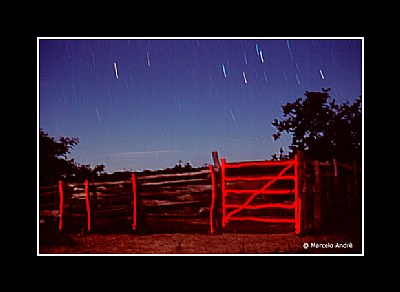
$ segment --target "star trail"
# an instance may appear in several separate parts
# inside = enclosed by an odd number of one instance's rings
[[[39,127],[54,137],[78,137],[80,142],[68,155],[79,163],[92,165],[105,164],[107,172],[126,170],[160,169],[174,166],[179,160],[197,167],[211,162],[211,152],[216,150],[230,161],[270,159],[282,146],[287,154],[291,138],[287,136],[274,142],[271,135],[276,131],[270,122],[282,116],[281,105],[304,96],[305,91],[320,91],[324,88],[332,88],[330,94],[338,103],[351,102],[362,95],[363,83],[363,38],[307,38],[303,39],[287,38],[133,38],[38,38],[38,75]]]

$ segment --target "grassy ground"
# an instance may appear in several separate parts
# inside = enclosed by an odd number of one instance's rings
[[[329,234],[296,236],[293,232],[289,233],[261,234],[190,234],[186,233],[141,235],[133,234],[87,234],[81,237],[74,235],[58,235],[46,243],[42,241],[39,245],[39,254],[94,254],[101,255],[105,254],[144,255],[154,254],[169,255],[175,254],[200,255],[207,255],[226,254],[230,255],[251,254],[261,254],[265,255],[274,254],[353,254],[362,255],[361,240],[350,236]]]

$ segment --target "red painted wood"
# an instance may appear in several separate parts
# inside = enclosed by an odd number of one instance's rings
[[[132,173],[132,182],[133,200],[133,217],[132,230],[136,230],[137,224],[137,183],[135,173]]]
[[[63,202],[64,198],[63,191],[63,184],[61,180],[59,180],[59,214],[59,229],[61,232],[63,225]]]
[[[86,201],[87,219],[87,230],[90,231],[91,229],[91,223],[90,208],[89,191],[89,184],[88,180],[85,180],[85,195]]]
[[[212,234],[214,233],[213,222],[213,215],[215,202],[216,192],[216,188],[215,175],[214,170],[212,165],[209,165],[210,175],[211,175],[212,187],[212,197],[210,209],[210,217],[209,215],[210,223],[210,233]]]

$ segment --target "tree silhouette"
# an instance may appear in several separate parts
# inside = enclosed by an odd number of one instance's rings
[[[275,154],[271,155],[271,159],[272,161],[276,161],[281,160],[288,159],[290,158],[289,154],[284,154],[284,151],[282,147],[281,147],[279,152],[279,154],[280,152],[279,157]]]
[[[336,104],[335,98],[330,102],[329,89],[322,89],[322,92],[305,92],[306,99],[298,98],[292,103],[288,103],[282,106],[283,114],[283,120],[274,119],[272,125],[276,127],[277,131],[273,136],[275,141],[280,138],[282,132],[284,132],[292,134],[292,143],[289,147],[294,153],[298,150],[304,151],[310,159],[326,160],[336,158],[349,162],[361,159],[362,127],[361,96],[352,104],[348,102],[341,105]]]
[[[39,135],[39,179],[41,184],[53,183],[62,178],[73,171],[76,163],[72,160],[67,160],[67,156],[72,148],[78,144],[79,140],[78,138],[69,138],[61,137],[58,141],[54,138],[49,136],[47,132],[40,128]]]
[[[105,165],[98,165],[93,169],[88,165],[80,165],[73,160],[75,159],[67,159],[67,155],[69,154],[71,149],[75,147],[79,142],[78,138],[61,137],[57,140],[42,129],[39,129],[39,181],[41,185],[56,183],[59,179],[67,179],[71,180],[76,179],[91,179],[101,174],[104,171]]]

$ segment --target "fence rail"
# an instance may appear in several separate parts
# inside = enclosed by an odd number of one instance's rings
[[[212,191],[211,174],[210,169],[206,168],[198,171],[172,174],[160,174],[156,175],[150,174],[139,174],[136,176],[137,194],[137,217],[139,222],[139,226],[152,230],[157,229],[175,229],[178,225],[187,224],[197,226],[201,229],[208,228],[210,207],[212,198]]]
[[[294,223],[296,235],[300,233],[300,213],[298,209],[299,202],[297,188],[297,159],[281,161],[254,161],[238,162],[228,163],[223,157],[221,166],[222,200],[222,228],[230,221],[252,221],[268,223]]]
[[[55,186],[39,186],[39,222],[56,222],[59,230],[84,230],[88,231],[105,229],[116,230],[131,230],[144,232],[153,230],[179,232],[186,228],[192,232],[222,232],[232,222],[248,222],[292,225],[296,234],[306,231],[319,229],[331,226],[360,226],[362,217],[361,178],[361,173],[358,165],[345,163],[335,160],[322,162],[306,160],[301,152],[294,159],[278,161],[260,161],[228,162],[223,158],[219,161],[217,153],[213,153],[214,165],[180,173],[132,173],[131,179],[116,181],[89,181],[74,183],[61,181]]]
[[[323,228],[348,228],[361,229],[362,211],[361,169],[357,163],[350,164],[341,162],[334,159],[330,161],[314,161],[308,160],[304,159],[299,168],[303,174],[302,190],[300,195],[304,200],[305,204],[302,211],[304,216],[302,223],[304,230],[317,230]]]

